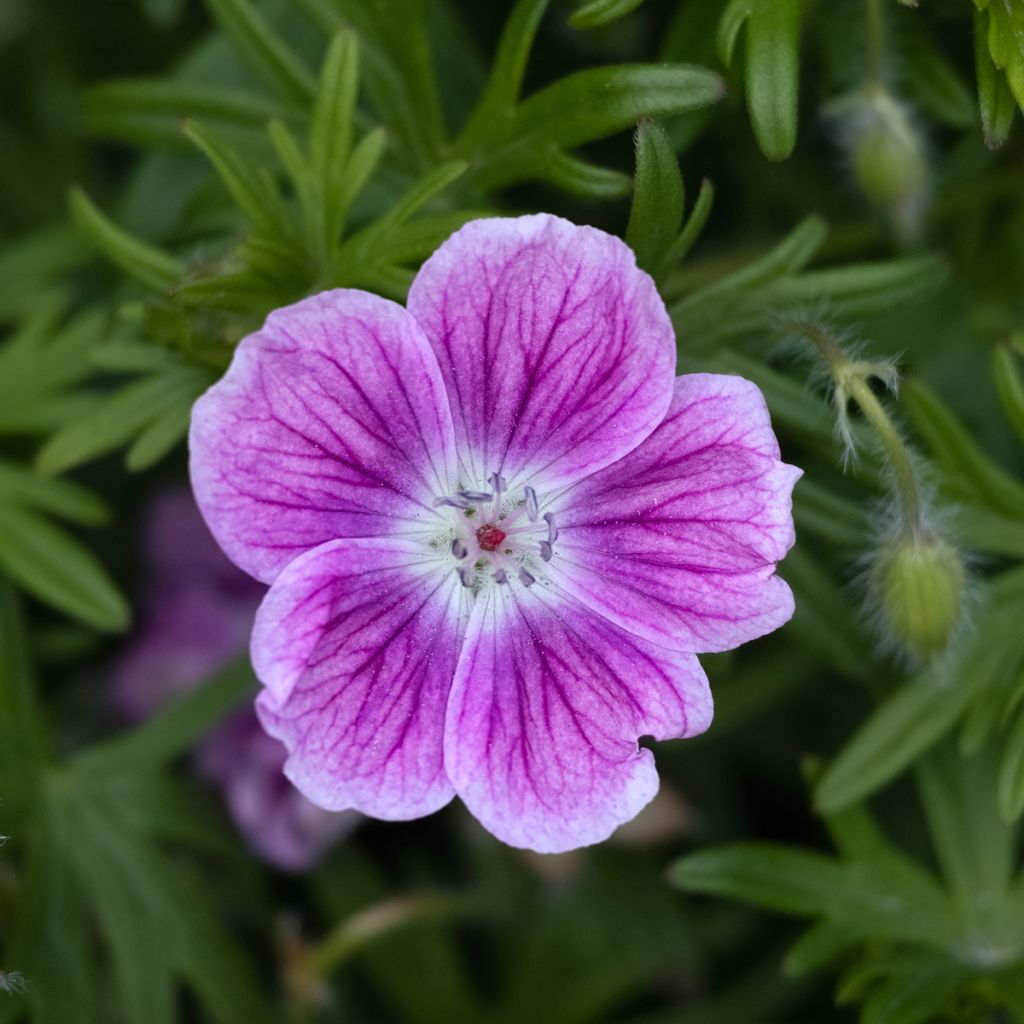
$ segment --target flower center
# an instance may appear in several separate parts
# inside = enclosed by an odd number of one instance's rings
[[[527,485],[517,493],[507,487],[505,479],[495,472],[487,480],[488,490],[461,489],[454,494],[435,498],[434,507],[452,509],[451,531],[431,542],[438,547],[447,546],[453,559],[452,566],[463,585],[477,592],[487,584],[505,585],[514,580],[529,588],[544,574],[544,564],[552,559],[558,534],[553,512],[541,514],[537,493]]]
[[[479,546],[484,551],[492,552],[497,550],[500,545],[506,538],[507,534],[496,526],[490,523],[488,523],[476,529],[476,535]]]

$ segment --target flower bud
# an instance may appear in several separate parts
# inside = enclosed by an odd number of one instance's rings
[[[881,593],[882,607],[888,623],[898,640],[917,654],[924,657],[940,653],[946,646],[959,620],[962,611],[966,579],[963,563],[956,549],[938,536],[927,535],[919,538],[903,538],[883,549],[876,564],[875,577]]]
[[[928,175],[924,144],[906,105],[881,86],[872,86],[837,104],[834,109],[841,119],[844,142],[856,181],[869,203],[884,213],[904,241],[912,240],[918,233],[927,195]]]

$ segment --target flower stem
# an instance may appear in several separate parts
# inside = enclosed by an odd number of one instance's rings
[[[851,360],[842,348],[820,327],[811,323],[799,323],[796,330],[816,347],[828,365],[841,401],[845,401],[847,396],[853,398],[873,430],[890,466],[901,513],[901,522],[905,534],[914,537],[919,536],[923,530],[922,500],[912,460],[897,428],[868,383],[869,376],[873,376],[871,365]]]
[[[866,78],[867,84],[879,86],[884,85],[885,69],[885,28],[881,0],[865,0],[865,13],[867,25],[867,73]]]

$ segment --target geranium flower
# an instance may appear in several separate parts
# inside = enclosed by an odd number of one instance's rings
[[[163,493],[153,502],[146,520],[143,625],[119,656],[112,677],[113,704],[122,717],[132,722],[149,716],[174,696],[194,688],[245,650],[254,613],[266,589],[231,565],[213,543],[187,490]],[[195,758],[199,774],[221,791],[232,818],[251,849],[268,862],[284,870],[304,870],[314,865],[329,847],[354,827],[360,815],[330,813],[306,800],[282,775],[286,749],[263,731],[254,711],[247,707],[210,732],[198,745]]]
[[[676,378],[674,331],[654,285],[622,242],[597,230],[542,215],[475,221],[455,233],[424,265],[412,285],[407,308],[359,290],[331,290],[272,313],[261,330],[241,341],[227,375],[196,403],[191,428],[191,473],[199,505],[221,547],[240,567],[272,586],[256,617],[250,651],[264,688],[257,702],[262,723],[289,748],[286,774],[311,800],[328,809],[353,808],[382,819],[409,819],[434,812],[458,795],[487,829],[509,844],[551,853],[599,841],[645,806],[659,788],[652,754],[637,739],[690,737],[708,728],[712,697],[695,653],[728,649],[776,628],[792,615],[792,596],[773,570],[793,542],[790,491],[800,471],[783,464],[757,387],[739,378],[699,374]]]

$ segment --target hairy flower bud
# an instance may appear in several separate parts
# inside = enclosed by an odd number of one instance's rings
[[[841,101],[833,108],[840,120],[843,145],[848,154],[856,182],[870,204],[883,212],[903,240],[912,240],[919,230],[927,193],[928,174],[923,140],[914,123],[908,107],[883,87],[871,86]]]
[[[962,611],[966,579],[963,563],[956,549],[940,537],[929,535],[921,538],[903,538],[883,549],[875,565],[875,579],[881,594],[882,605],[888,624],[899,641],[922,657],[940,653],[946,646],[959,620]]]

